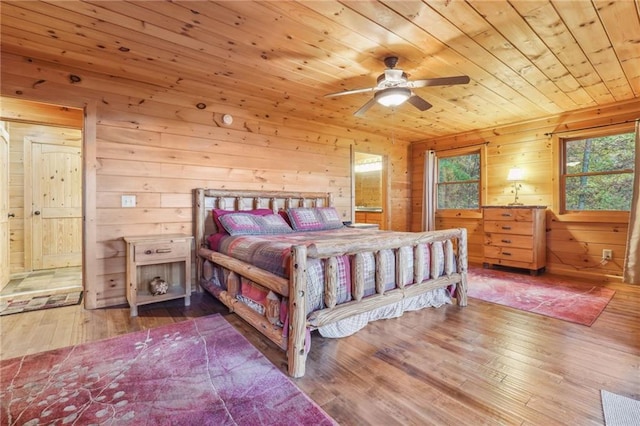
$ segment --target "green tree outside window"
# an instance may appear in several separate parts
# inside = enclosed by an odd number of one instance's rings
[[[439,158],[438,163],[437,209],[478,209],[480,201],[480,152],[463,155]]]
[[[635,151],[634,133],[625,133],[606,136],[563,141],[564,159],[562,178],[564,182],[564,206],[566,211],[629,211],[632,195],[634,171]]]

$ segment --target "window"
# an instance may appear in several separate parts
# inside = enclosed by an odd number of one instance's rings
[[[562,145],[561,188],[562,205],[565,211],[629,211],[632,195],[633,186],[635,150],[634,132],[574,139],[562,139]]]
[[[480,203],[480,151],[465,153],[466,154],[438,158],[437,209],[479,209]]]

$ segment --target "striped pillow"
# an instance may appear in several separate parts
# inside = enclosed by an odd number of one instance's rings
[[[332,207],[310,208],[304,208],[291,208],[288,210],[288,214],[292,228],[296,231],[314,231],[334,229],[340,228],[344,226],[340,217],[336,209]]]
[[[220,223],[229,234],[233,236],[242,235],[255,235],[280,234],[294,232],[291,228],[279,214],[272,214],[260,216],[247,213],[229,213],[219,217]]]

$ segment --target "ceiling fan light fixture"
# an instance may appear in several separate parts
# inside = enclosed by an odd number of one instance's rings
[[[391,88],[387,88],[375,93],[374,97],[377,102],[382,105],[386,107],[392,107],[399,106],[411,97],[411,90],[407,88],[401,87],[393,87]]]

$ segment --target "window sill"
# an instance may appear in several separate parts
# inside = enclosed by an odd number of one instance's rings
[[[437,218],[463,218],[482,219],[482,211],[478,209],[479,210],[471,209],[451,209],[447,210],[440,210],[436,211],[435,216]]]
[[[559,222],[583,222],[606,223],[623,223],[628,224],[630,219],[630,212],[610,211],[586,211],[584,212],[570,212],[559,214],[552,213],[553,219]]]

